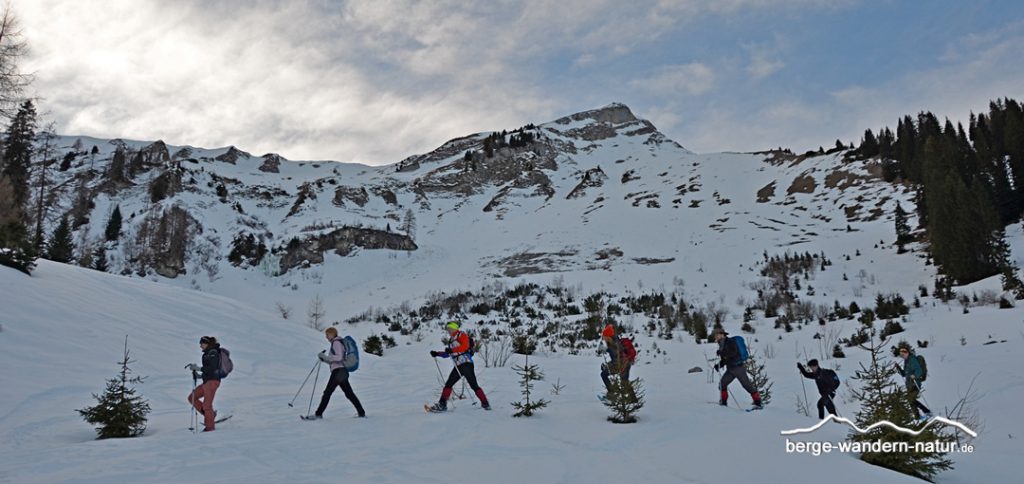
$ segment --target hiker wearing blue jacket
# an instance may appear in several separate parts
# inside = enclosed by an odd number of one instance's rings
[[[752,396],[754,408],[762,408],[761,396],[749,379],[739,348],[735,340],[728,337],[728,333],[720,327],[714,330],[714,337],[719,346],[717,353],[721,361],[713,366],[716,371],[723,368],[726,370],[719,383],[720,395],[719,405],[726,406],[729,394],[727,387],[734,379],[738,380],[743,388]]]
[[[913,353],[910,347],[902,344],[899,348],[899,357],[904,360],[904,367],[896,363],[896,368],[900,375],[904,377],[908,397],[913,404],[914,413],[916,418],[921,419],[921,412],[924,412],[926,418],[931,418],[931,410],[918,400],[919,395],[922,390],[922,383],[924,376],[924,370],[918,360],[917,355]]]
[[[365,412],[359,400],[355,394],[349,382],[349,373],[344,364],[346,353],[346,348],[336,328],[330,327],[325,330],[325,337],[331,344],[329,352],[320,352],[319,359],[324,363],[330,365],[331,374],[319,405],[313,418],[317,419],[321,418],[328,404],[333,393],[337,387],[341,387],[342,391],[358,412],[358,417],[365,417]]]

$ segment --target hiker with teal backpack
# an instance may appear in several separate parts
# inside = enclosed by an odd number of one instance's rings
[[[723,328],[719,327],[714,330],[714,337],[719,346],[717,353],[721,361],[713,366],[716,371],[724,368],[726,370],[719,383],[720,395],[719,405],[726,406],[729,397],[728,386],[735,378],[741,385],[751,396],[753,400],[753,408],[758,409],[762,408],[761,396],[750,380],[744,364],[748,355],[745,342],[741,336],[729,337],[727,332]]]
[[[336,388],[340,387],[347,398],[353,405],[357,411],[358,417],[365,417],[365,412],[359,400],[355,394],[349,381],[350,372],[358,368],[358,350],[351,336],[343,338],[339,337],[337,329],[329,326],[325,331],[325,336],[331,345],[329,351],[322,351],[318,356],[321,361],[330,366],[331,374],[319,405],[314,415],[307,419],[321,419],[331,397]]]
[[[808,360],[807,369],[799,362],[797,364],[798,369],[804,377],[815,381],[820,397],[817,403],[817,407],[819,415],[819,419],[824,419],[824,413],[826,408],[831,415],[838,415],[833,400],[840,383],[838,376],[833,370],[825,368],[820,368],[817,359]]]
[[[444,351],[430,351],[431,357],[452,358],[454,366],[445,384],[438,402],[431,406],[425,406],[426,411],[438,413],[447,411],[447,401],[452,394],[453,388],[460,378],[465,378],[479,399],[482,409],[490,410],[489,402],[483,390],[478,384],[476,377],[472,358],[473,354],[473,347],[471,339],[467,333],[461,330],[461,324],[457,321],[452,321],[447,323],[445,327],[449,334],[448,342]]]
[[[900,375],[905,377],[905,381],[908,397],[913,406],[913,410],[916,418],[921,419],[921,412],[924,413],[925,418],[930,418],[932,414],[929,408],[924,405],[918,398],[919,395],[922,390],[922,382],[927,378],[927,373],[926,366],[922,363],[924,358],[915,354],[908,344],[901,344],[898,350],[899,357],[904,360],[904,365],[902,368],[898,363],[895,366]]]

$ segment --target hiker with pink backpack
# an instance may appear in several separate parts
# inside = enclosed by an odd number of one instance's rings
[[[197,379],[200,373],[203,382],[201,386],[194,387],[187,400],[197,412],[203,415],[204,421],[203,433],[215,430],[216,413],[213,408],[213,402],[222,379],[230,373],[233,367],[228,350],[221,347],[216,338],[212,336],[202,336],[199,343],[202,351],[202,366],[192,363],[185,367],[193,371],[193,382]]]

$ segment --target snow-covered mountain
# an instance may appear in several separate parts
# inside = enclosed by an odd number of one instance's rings
[[[882,182],[872,162],[846,162],[842,152],[810,157],[785,152],[696,154],[673,142],[619,103],[535,126],[529,125],[495,139],[489,131],[448,141],[434,151],[380,167],[331,162],[289,161],[273,153],[255,157],[236,148],[204,149],[145,142],[63,136],[60,145],[68,170],[55,172],[55,209],[49,213],[51,225],[64,213],[85,223],[75,231],[80,253],[89,255],[103,242],[105,225],[116,205],[126,220],[118,242],[106,242],[109,272],[169,279],[175,284],[251,301],[271,310],[276,302],[303,308],[313,294],[322,294],[335,317],[350,316],[373,304],[395,304],[436,291],[478,287],[494,279],[550,281],[559,275],[570,284],[584,280],[595,289],[633,287],[639,279],[650,288],[682,280],[712,298],[723,295],[732,300],[763,253],[822,252],[836,260],[857,254],[874,264],[900,267],[895,284],[913,290],[931,274],[920,256],[894,254],[891,216],[897,201],[911,209],[906,187]]]
[[[847,392],[864,351],[847,347],[846,358],[832,358],[831,346],[864,326],[836,315],[835,307],[873,307],[877,295],[899,294],[913,305],[897,338],[927,344],[930,405],[940,412],[960,399],[975,376],[973,409],[984,425],[974,454],[954,455],[955,470],[939,476],[944,483],[1010,481],[1022,427],[1012,415],[1024,392],[1024,379],[1014,373],[1021,309],[995,309],[1002,292],[997,277],[956,289],[963,301],[943,302],[930,296],[935,271],[919,242],[900,255],[894,246],[894,207],[913,213],[909,187],[884,182],[874,161],[850,161],[843,151],[798,156],[787,152],[693,154],[618,103],[537,125],[452,139],[432,152],[380,167],[322,161],[291,161],[275,154],[253,155],[234,147],[207,149],[157,143],[64,136],[51,174],[49,227],[63,215],[77,221],[75,243],[84,258],[105,247],[109,274],[42,261],[31,277],[0,267],[0,368],[0,436],[0,481],[329,481],[442,482],[454,471],[482,481],[818,482],[909,481],[907,477],[864,464],[849,454],[787,454],[779,432],[816,423],[794,410],[803,393],[793,362],[817,357],[842,375],[839,411],[849,417],[858,407]],[[508,403],[519,399],[517,377],[508,366],[477,370],[497,411],[479,412],[465,399],[451,415],[423,415],[420,405],[436,398],[440,384],[426,352],[439,346],[438,320],[462,318],[473,331],[537,337],[540,346],[530,361],[541,364],[550,381],[567,385],[558,396],[540,386],[553,405],[534,420],[508,419]],[[349,421],[347,402],[337,394],[326,421],[302,427],[287,406],[323,344],[323,336],[306,326],[305,309],[318,296],[326,305],[326,319],[360,339],[387,332],[398,341],[382,358],[368,355],[352,381],[371,418]],[[747,338],[775,382],[773,404],[755,415],[710,405],[718,393],[705,371],[714,346],[698,343],[676,323],[682,310],[720,320],[732,333],[748,322]],[[636,336],[648,402],[637,425],[611,425],[593,395],[601,389],[596,342],[585,335],[587,298],[600,295],[599,319],[613,318]],[[143,439],[94,442],[92,430],[75,414],[114,372],[125,333],[154,410]],[[222,432],[197,438],[187,431],[189,379],[182,366],[198,358],[197,337],[214,333],[231,349],[237,368],[217,397],[218,407],[237,415]],[[785,253],[805,256],[804,268],[784,278],[788,325],[767,314],[763,305],[780,290],[767,266]],[[1007,239],[1018,267],[1024,257],[1024,225],[1008,226]],[[117,241],[105,241],[105,227],[116,205],[125,219]],[[817,431],[815,439],[844,441],[848,429],[837,424]],[[652,307],[629,306],[656,293],[667,299]]]

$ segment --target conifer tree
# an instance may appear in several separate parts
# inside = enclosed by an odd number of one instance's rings
[[[904,389],[894,381],[895,366],[882,361],[886,339],[876,341],[872,337],[868,346],[860,346],[871,354],[870,364],[866,367],[862,362],[853,379],[861,384],[850,389],[851,393],[862,405],[855,418],[857,426],[863,429],[875,423],[885,420],[902,427],[910,426],[914,422],[913,403]],[[863,434],[851,430],[850,439],[856,442],[909,443],[910,452],[864,452],[860,458],[868,463],[924,479],[930,480],[941,471],[952,468],[952,462],[941,452],[918,452],[915,448],[915,442],[949,442],[954,440],[939,427],[931,426],[915,436],[898,431],[883,424]]]
[[[752,384],[760,393],[762,404],[767,405],[770,403],[772,395],[772,388],[774,384],[768,375],[765,367],[765,363],[759,361],[758,357],[754,352],[750,352],[747,359],[743,364],[750,375],[750,380]]]
[[[93,253],[93,263],[91,267],[92,269],[103,272],[106,272],[108,268],[107,261],[106,248],[104,245],[100,245]]]
[[[30,172],[36,126],[36,111],[32,101],[28,100],[23,103],[12,120],[7,132],[4,142],[3,167],[2,175],[9,179],[12,187],[15,206],[19,207],[19,211],[25,206],[29,199],[30,189]]]
[[[35,265],[36,253],[34,248],[28,239],[28,230],[22,219],[22,211],[14,196],[14,189],[9,177],[0,175],[0,265],[11,267],[25,273],[30,274]]]
[[[116,241],[120,236],[122,224],[122,217],[118,204],[115,208],[108,221],[105,231],[105,239],[108,241]]]
[[[641,379],[637,378],[630,380],[624,378],[619,374],[614,372],[609,377],[609,387],[606,398],[603,403],[613,412],[607,419],[615,423],[635,423],[637,420],[635,415],[644,406],[644,392]]]
[[[47,258],[55,262],[70,263],[73,257],[74,245],[69,224],[65,216],[54,230],[48,243]]]
[[[520,383],[524,400],[519,402],[513,402],[512,405],[517,411],[512,415],[515,417],[530,417],[538,410],[547,406],[549,402],[543,399],[538,399],[531,401],[531,394],[535,381],[542,381],[544,376],[538,365],[530,365],[528,359],[530,355],[526,354],[524,364],[522,365],[513,365],[512,369],[520,376]]]
[[[904,245],[910,240],[910,227],[907,220],[907,214],[898,202],[895,212],[895,220],[896,242],[898,249],[898,253],[904,253],[905,251]]]
[[[131,385],[141,383],[145,377],[128,377],[131,372],[128,366],[132,361],[129,357],[129,353],[126,335],[123,359],[120,361],[121,369],[119,376],[108,380],[106,389],[103,395],[92,394],[98,403],[94,406],[76,410],[88,423],[96,425],[98,439],[125,437],[132,437],[140,435],[145,431],[147,420],[146,416],[150,410],[149,404],[137,393]]]

